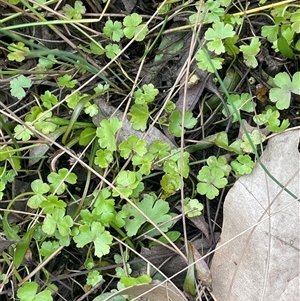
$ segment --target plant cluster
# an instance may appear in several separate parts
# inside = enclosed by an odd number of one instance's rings
[[[153,281],[149,275],[132,276],[132,266],[128,262],[133,252],[143,245],[152,245],[160,241],[172,245],[181,238],[182,234],[172,229],[178,216],[171,205],[182,205],[182,211],[189,219],[202,215],[204,199],[218,200],[222,190],[230,186],[234,179],[250,173],[267,137],[262,128],[274,133],[283,131],[290,126],[290,121],[281,116],[291,108],[293,98],[300,95],[300,70],[290,74],[286,71],[265,78],[269,93],[267,103],[260,109],[250,92],[233,91],[232,82],[242,80],[231,67],[240,58],[249,70],[256,70],[263,43],[269,43],[276,55],[294,62],[299,58],[300,44],[298,40],[300,8],[296,5],[281,5],[264,13],[272,24],[263,26],[254,34],[245,39],[240,32],[247,21],[243,13],[235,13],[230,0],[209,0],[204,3],[198,2],[189,5],[189,20],[191,27],[197,22],[205,25],[204,39],[195,56],[198,68],[208,73],[215,73],[225,104],[211,95],[200,112],[176,109],[176,99],[168,98],[162,106],[160,95],[163,89],[153,83],[136,83],[126,66],[126,49],[131,45],[142,45],[144,50],[136,61],[142,61],[153,53],[174,8],[185,10],[185,4],[168,0],[156,13],[164,22],[158,37],[151,40],[154,27],[136,12],[101,21],[101,42],[79,26],[86,22],[87,5],[80,1],[62,6],[60,24],[69,25],[83,34],[85,41],[77,45],[78,54],[46,49],[33,41],[27,41],[11,32],[19,25],[5,25],[11,18],[1,20],[0,33],[8,36],[12,42],[1,41],[1,46],[11,64],[23,64],[35,58],[34,76],[9,70],[9,94],[16,101],[32,100],[24,116],[11,115],[0,109],[0,130],[9,138],[0,144],[0,200],[6,200],[5,190],[21,175],[28,174],[32,167],[38,170],[32,177],[30,191],[17,193],[10,201],[0,222],[6,239],[15,241],[15,246],[8,249],[2,262],[14,266],[13,276],[24,284],[15,292],[19,301],[53,300],[52,296],[59,288],[50,281],[48,269],[42,268],[40,272],[45,280],[43,285],[33,279],[22,282],[23,274],[31,274],[23,263],[31,249],[37,250],[40,264],[68,247],[84,250],[83,268],[87,271],[86,281],[81,288],[87,292],[107,276],[96,268],[107,265],[106,259],[110,254],[116,264],[123,263],[108,275],[117,280],[117,289]],[[200,114],[214,111],[221,116],[221,127],[216,126],[214,132],[193,143],[177,148],[167,140],[157,139],[148,144],[146,133],[150,126],[155,126],[178,142],[202,125]],[[104,118],[97,125],[92,119],[102,111],[95,100],[102,98],[120,101],[115,95],[129,95],[131,100],[123,119],[115,116]],[[47,21],[41,11],[51,5],[43,0],[33,5],[27,0],[8,0],[10,4],[21,5],[40,20],[35,27]],[[9,217],[14,207],[22,198],[26,200],[26,211],[31,212],[22,225],[11,225]],[[240,123],[242,131],[233,137],[222,127],[227,119],[235,126]],[[119,138],[125,119],[129,121],[134,133],[123,139]],[[92,81],[88,89],[81,89],[81,77],[94,74],[97,82]],[[174,197],[184,190],[187,183],[193,187],[179,204]],[[86,57],[91,57],[106,64],[105,70],[100,72]],[[68,164],[58,164],[60,154],[56,151],[62,151],[72,157]],[[38,83],[51,82],[42,93],[35,93]],[[188,275],[185,285],[188,292],[195,295],[195,291]],[[57,66],[64,66],[56,73],[54,89],[50,77]],[[116,290],[98,296],[97,301],[103,300]],[[208,155],[202,150],[214,149],[218,155]],[[126,245],[124,253],[115,251],[119,245]],[[9,276],[1,272],[1,279],[8,282]],[[244,125],[248,123],[255,127],[248,131]],[[104,6],[109,8],[109,1],[101,1]],[[81,173],[85,174],[84,185],[80,177]],[[256,16],[255,12],[248,16],[248,20]],[[226,67],[222,80],[219,74]],[[48,21],[49,28],[57,25]],[[142,139],[136,132],[146,134]],[[124,296],[114,300],[127,300]],[[229,67],[227,57],[232,61]],[[160,53],[154,57],[159,60]]]

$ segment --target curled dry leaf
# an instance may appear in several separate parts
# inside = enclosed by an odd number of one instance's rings
[[[183,288],[186,295],[195,296],[196,296],[196,286],[195,269],[193,253],[192,252],[189,245],[188,246],[188,267],[185,279],[183,284]]]
[[[196,278],[201,281],[203,286],[207,287],[210,291],[212,288],[212,279],[211,275],[210,270],[204,259],[202,259],[202,256],[191,242],[188,242],[188,249],[190,253],[192,253],[194,259],[195,265],[195,270]]]

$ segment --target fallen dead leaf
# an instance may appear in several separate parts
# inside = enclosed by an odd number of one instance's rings
[[[160,284],[146,284],[138,285],[128,288],[124,289],[119,292],[112,295],[104,300],[105,301],[109,301],[113,296],[122,295],[126,295],[141,296],[148,298],[148,301],[188,301],[181,291],[172,284],[170,283],[164,283]]]
[[[211,270],[213,281],[213,291],[218,301],[243,301],[300,300],[300,280],[299,276],[300,248],[300,205],[299,201],[300,189],[300,156],[298,151],[300,130],[293,130],[271,138],[266,149],[261,157],[261,161],[275,178],[292,192],[299,199],[297,200],[273,181],[257,163],[251,175],[241,177],[234,185],[227,195],[224,205],[224,213],[223,232],[212,262]]]
[[[177,287],[182,288],[184,281],[186,273],[187,262],[180,256],[173,252],[169,249],[162,245],[156,245],[149,248],[141,247],[141,255],[149,260],[153,265],[157,267],[159,271],[155,274],[157,278],[155,279],[163,279],[163,277],[159,278],[160,277],[159,272],[160,271],[172,279],[172,281]],[[208,251],[211,246],[209,242],[206,238],[199,238],[193,241],[193,245],[203,256]],[[141,274],[146,272],[146,266],[139,265],[137,269],[140,275]],[[176,243],[178,248],[182,249],[182,250],[185,255],[185,249],[182,243]],[[219,237],[219,233],[215,233],[215,238],[217,241]],[[176,273],[177,275],[173,277]],[[180,273],[178,272],[183,271]]]

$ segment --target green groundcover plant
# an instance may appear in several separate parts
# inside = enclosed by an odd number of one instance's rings
[[[94,23],[87,13],[87,4],[80,1],[60,7],[60,18],[55,22],[44,17],[52,4],[46,1],[39,1],[33,5],[30,1],[9,0],[10,5],[18,5],[34,16],[37,21],[29,26],[39,27],[45,24],[55,31],[60,26],[66,26],[81,33],[83,38],[77,43],[76,54],[56,49],[51,50],[37,41],[25,39],[17,33],[22,24],[10,25],[9,18],[1,19],[0,33],[8,36],[12,42],[0,41],[9,63],[19,67],[34,60],[33,73],[21,72],[16,68],[3,73],[8,79],[8,95],[15,100],[30,102],[25,113],[8,113],[1,106],[0,117],[1,131],[9,138],[0,144],[0,199],[8,204],[1,219],[1,226],[7,240],[11,240],[13,245],[3,252],[3,263],[13,267],[13,277],[21,284],[14,295],[21,301],[49,300],[60,290],[51,280],[47,267],[41,267],[37,279],[26,265],[28,254],[34,248],[38,264],[48,261],[69,248],[74,248],[84,257],[80,268],[86,271],[85,283],[79,286],[85,293],[109,277],[116,280],[116,290],[140,284],[151,283],[152,278],[144,273],[133,277],[134,267],[128,262],[141,247],[164,242],[175,248],[174,242],[182,240],[183,234],[173,229],[179,213],[172,208],[179,205],[187,218],[196,218],[204,212],[206,201],[221,201],[221,196],[239,176],[250,174],[267,138],[266,133],[279,133],[291,125],[286,112],[291,109],[294,97],[300,96],[300,71],[289,73],[285,70],[264,78],[269,89],[267,104],[260,105],[249,90],[241,92],[230,85],[242,79],[231,66],[240,60],[248,70],[257,70],[263,45],[267,43],[278,57],[294,62],[299,58],[300,46],[298,41],[300,8],[296,5],[280,5],[264,12],[271,21],[247,38],[241,36],[242,29],[247,21],[243,12],[237,12],[228,0],[209,0],[202,3],[167,1],[157,11],[157,20],[163,20],[161,29],[157,32],[152,20],[136,12],[99,19],[101,39],[96,39],[86,26],[85,31],[81,25]],[[207,74],[214,73],[213,82],[223,99],[206,94],[202,107],[196,110],[177,110],[176,97],[170,97],[162,104],[163,89],[154,81],[146,83],[132,78],[127,61],[130,55],[138,63],[162,56],[155,53],[159,39],[164,37],[164,28],[173,12],[183,10],[188,5],[189,30],[198,22],[205,25],[202,42],[195,52],[196,67]],[[96,125],[93,118],[100,115],[103,109],[96,104],[98,98],[111,99],[125,111],[123,120],[116,113],[104,118]],[[210,113],[220,118],[220,125],[213,125],[213,131],[196,141],[191,134],[203,127],[203,119]],[[8,199],[6,191],[23,175],[30,177],[30,188]],[[11,214],[20,200],[25,200],[24,214],[30,213],[23,223],[10,223]],[[147,133],[153,126],[171,139],[147,140]],[[97,269],[108,264],[108,258],[118,266],[107,273]],[[120,137],[120,132],[128,121],[132,130],[128,137]],[[84,76],[95,76],[88,88],[81,88]],[[236,129],[239,123],[240,133],[229,134],[226,121]],[[190,293],[195,294],[195,289],[191,288],[190,271],[185,283]],[[181,201],[177,198],[187,185],[192,187]],[[0,278],[8,284],[11,276],[1,270]],[[139,55],[125,48],[133,45],[140,50]],[[106,67],[100,73],[94,63],[98,61]],[[127,103],[121,103],[119,95],[126,96]],[[37,86],[46,82],[47,88],[39,90]],[[10,18],[16,20],[19,16],[17,12]],[[248,18],[259,15],[259,9]],[[114,291],[103,293],[103,299]],[[110,1],[102,1],[103,6],[109,5]],[[198,8],[204,17],[199,19]],[[120,296],[119,300],[131,300]]]

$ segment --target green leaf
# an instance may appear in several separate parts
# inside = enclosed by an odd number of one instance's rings
[[[36,120],[38,115],[43,112],[42,108],[37,106],[33,106],[32,108],[31,106],[30,113],[28,113],[25,117],[25,121],[30,122],[32,122]]]
[[[178,231],[168,231],[168,232],[164,234],[169,238],[167,240],[164,236],[160,236],[157,240],[161,242],[166,244],[170,242],[170,241],[175,242],[179,240],[181,236],[181,233]],[[153,247],[151,246],[159,245],[159,243],[154,241],[149,243],[149,248]]]
[[[158,12],[159,15],[163,15],[168,13],[169,12],[171,8],[171,4],[167,3],[165,4],[163,4],[160,8]]]
[[[142,180],[142,176],[139,172],[135,172],[140,176],[137,177],[141,180],[140,181],[137,186],[137,187],[133,189],[133,192],[130,197],[133,199],[138,199],[140,197],[141,193],[145,191],[145,186],[143,182],[141,182]]]
[[[0,167],[0,175],[1,180],[5,185],[8,182],[12,183],[14,181],[16,174],[17,173],[13,170],[6,170],[6,168],[4,167]],[[4,151],[10,149],[13,149],[9,147],[5,147],[0,149],[2,150],[0,151]],[[4,159],[1,155],[1,152],[0,153],[0,161],[6,160],[8,157]]]
[[[58,209],[63,209],[67,206],[65,202],[61,200],[59,200],[57,196],[53,195],[48,195],[47,198],[40,203],[40,207],[43,209],[44,213],[49,213],[51,214],[55,208]]]
[[[226,7],[227,7],[231,4],[231,0],[219,0],[221,5],[221,6]]]
[[[146,194],[143,196],[143,200],[137,203],[137,207],[141,210],[139,211],[130,204],[125,204],[121,209],[129,214],[125,219],[125,228],[127,232],[127,235],[131,237],[137,234],[138,230],[140,230],[141,226],[146,222],[146,218],[139,212],[141,211],[154,223],[164,232],[167,232],[171,225],[172,224],[164,222],[170,221],[172,217],[168,214],[170,209],[168,202],[161,199],[157,199],[157,196],[154,194]],[[166,223],[161,226],[158,225],[162,223]]]
[[[222,68],[222,62],[225,60],[222,58],[217,57],[213,58],[209,58],[207,52],[201,49],[199,49],[195,57],[197,62],[197,65],[201,70],[206,71],[213,73],[215,72],[215,69],[218,70]]]
[[[196,281],[195,272],[195,262],[192,250],[191,251],[190,243],[188,246],[188,267],[186,276],[184,280],[183,287],[184,292],[189,295],[194,296],[196,296],[196,289],[195,285]]]
[[[234,108],[239,112],[241,110],[249,113],[253,112],[256,105],[252,100],[252,97],[247,93],[242,93],[241,95],[237,94],[234,94],[230,95],[230,101],[227,107],[230,113],[230,115],[233,115],[233,119],[232,122],[237,122],[239,119],[239,115],[236,114]],[[225,117],[229,117],[226,110],[225,109],[221,110]]]
[[[156,140],[150,144],[149,151],[151,153],[159,160],[166,158],[170,153],[171,145],[159,139],[158,139]]]
[[[254,146],[255,147],[265,141],[266,137],[258,130],[254,130],[250,133],[248,133],[249,138]],[[246,134],[245,132],[242,136],[241,148],[244,152],[249,153],[253,153],[254,151]]]
[[[40,57],[39,60],[39,64],[41,68],[47,69],[51,69],[56,62],[57,64],[57,61],[54,56],[53,54],[49,54],[49,55],[46,56],[48,57]]]
[[[171,113],[176,109],[176,104],[172,101],[167,101],[167,103],[165,107],[165,111],[170,114]]]
[[[134,92],[135,103],[138,104],[142,104],[154,101],[155,97],[158,95],[159,91],[158,89],[154,88],[154,85],[150,83],[151,84],[146,84],[142,86],[142,89],[138,89],[138,90]]]
[[[231,162],[231,165],[236,174],[240,176],[242,175],[249,174],[251,173],[254,166],[254,162],[253,161],[249,155],[239,155],[235,160]]]
[[[148,175],[151,173],[153,160],[154,160],[154,155],[150,153],[147,154],[142,156],[136,155],[133,156],[132,161],[133,166],[138,166],[140,167],[138,171],[140,173],[144,175]]]
[[[69,95],[66,96],[66,100],[67,104],[70,109],[75,109],[75,108],[78,103],[85,95],[86,94],[82,95],[81,94],[80,92],[75,92],[77,93],[73,93],[70,97]]]
[[[96,217],[97,215],[97,220],[101,222],[101,224],[107,227],[109,226],[109,223],[113,221],[116,213],[115,208],[115,201],[112,197],[111,199],[111,194],[109,190],[105,188],[100,191],[100,193],[96,192],[97,193],[97,197],[96,201],[94,205],[93,214],[95,214]]]
[[[62,209],[55,208],[51,214],[47,214],[45,220],[43,224],[42,229],[45,233],[52,236],[57,228],[59,232],[62,236],[66,236],[71,233],[71,229],[70,229],[73,225],[73,220],[69,215],[65,215],[65,211],[66,210]]]
[[[199,253],[197,249],[192,243],[192,242],[188,241],[188,257],[189,255],[188,261],[188,265],[190,265],[195,268],[194,269],[194,273],[198,281],[200,280],[202,285],[210,290],[212,289],[212,279],[209,267],[208,266],[203,258],[202,254]],[[191,264],[194,263],[194,265]]]
[[[150,117],[150,112],[149,114],[148,106],[145,104],[134,104],[130,109],[128,115],[131,116],[131,122],[134,129],[137,130],[145,131],[146,130],[148,118]]]
[[[93,211],[91,212],[90,210],[86,209],[82,209],[80,212],[80,216],[83,222],[87,224],[91,224],[93,221],[97,221],[98,220],[98,216]]]
[[[261,31],[261,35],[266,38],[267,38],[268,41],[272,43],[276,41],[278,36],[279,29],[279,25],[264,25],[266,26],[262,26]]]
[[[16,269],[20,268],[19,267],[22,263],[24,259],[27,252],[28,252],[33,234],[36,228],[36,226],[34,227],[32,227],[26,231],[26,232],[23,236],[21,241],[18,241],[18,242],[14,250],[13,258],[13,262]]]
[[[228,22],[229,23],[232,25],[242,25],[243,23],[244,18],[240,16],[236,15],[231,15],[227,13],[224,19],[224,21]]]
[[[197,185],[197,190],[201,195],[205,195],[209,199],[213,199],[217,196],[219,195],[219,189],[224,188],[227,184],[228,182],[226,178],[224,177],[225,175],[221,168],[215,168],[217,167],[210,168],[209,166],[205,166],[203,167],[202,167],[198,174],[197,179],[200,181]]]
[[[222,22],[215,22],[217,23],[213,23],[212,28],[207,29],[204,36],[207,41],[212,41],[207,43],[207,46],[210,51],[214,51],[216,54],[220,54],[225,52],[225,48],[223,44],[222,40],[231,37],[235,36],[235,32],[230,24],[225,24]]]
[[[133,14],[126,16],[123,21],[124,29],[124,34],[128,39],[132,39],[137,33],[136,41],[140,41],[144,40],[145,37],[148,32],[148,28],[143,24],[141,24],[142,22],[142,17],[136,13],[133,13]],[[141,29],[145,26],[145,28],[143,30]]]
[[[77,180],[77,176],[73,173],[71,171],[70,173],[68,169],[64,168],[61,169],[57,172],[59,173],[52,172],[48,175],[47,179],[50,184],[51,192],[57,191],[55,192],[59,195],[63,193],[67,187],[68,186],[64,183],[75,184]]]
[[[226,150],[234,152],[238,154],[242,154],[242,152],[240,148],[240,143],[237,144],[236,141],[238,140],[234,141],[231,145],[228,145],[228,137],[226,132],[221,132],[214,135],[209,136],[204,139],[204,141],[214,142],[216,145]]]
[[[83,15],[86,11],[86,9],[85,7],[81,1],[75,1],[74,8],[68,4],[66,4],[63,8],[64,13],[65,11],[66,16],[70,18],[70,19],[74,19],[79,20],[77,19],[82,19],[82,13]]]
[[[58,127],[58,125],[50,121],[47,121],[47,119],[52,117],[52,112],[50,111],[46,113],[42,112],[37,116],[38,121],[34,123],[34,127],[38,130],[42,132],[43,134],[47,135],[50,133],[54,132]]]
[[[86,146],[92,141],[96,134],[96,129],[94,128],[87,127],[80,133],[79,138],[79,145],[84,146]]]
[[[87,278],[87,282],[86,280],[87,285],[94,286],[100,282],[103,278],[103,276],[98,272],[100,271],[91,271],[90,273],[89,271]]]
[[[18,140],[27,141],[30,139],[33,134],[28,128],[22,125],[18,124],[14,129],[15,134],[15,138]],[[25,124],[28,124],[26,121]]]
[[[177,137],[181,137],[182,127],[182,115],[181,111],[176,111],[173,111],[170,116],[169,131]],[[188,111],[185,111],[184,122],[184,128],[192,129],[195,125],[197,123],[197,119],[193,117],[193,116],[192,112]]]
[[[25,97],[26,93],[24,89],[25,88],[29,88],[32,86],[32,82],[30,78],[28,78],[23,75],[20,75],[10,81],[10,91],[11,95],[15,97],[20,100]]]
[[[300,95],[300,84],[299,86],[300,78],[300,70],[293,75],[292,80],[291,80],[289,75],[285,72],[278,73],[275,77],[274,80],[274,84],[278,87],[271,88],[269,92],[269,96],[271,101],[276,103],[276,107],[280,110],[286,109],[289,108],[290,104],[291,93],[295,94]]]
[[[46,198],[46,197],[43,195],[49,192],[50,188],[50,186],[39,179],[36,180],[34,180],[31,184],[31,188],[35,195],[29,198],[28,202],[27,203],[28,206],[33,209],[37,209],[42,201],[47,199]]]
[[[300,32],[300,9],[297,9],[299,10],[295,10],[297,11],[292,13],[294,14],[292,14],[290,20],[292,23],[291,28],[295,33],[299,34]]]
[[[10,163],[10,164],[16,171],[12,170],[6,170],[6,163],[5,166],[0,167],[0,181],[1,181],[5,184],[7,184],[7,182],[11,182],[13,181],[16,174],[17,173],[15,172],[21,170],[20,159],[13,157],[16,151],[11,147],[7,146],[2,146],[0,150],[0,162],[2,161],[6,161]]]
[[[142,275],[136,278],[128,276],[124,276],[120,278],[121,283],[123,283],[125,287],[130,287],[141,284],[150,284],[152,282],[152,278],[147,275]]]
[[[287,119],[282,120],[281,125],[280,124],[280,120],[276,119],[277,123],[270,118],[268,122],[268,129],[273,132],[282,132],[288,128],[290,124],[289,120]]]
[[[104,34],[111,39],[111,40],[115,42],[119,42],[120,40],[124,35],[122,28],[122,23],[118,21],[116,21],[108,20],[108,22],[107,20],[103,29]]]
[[[141,156],[145,155],[147,151],[146,145],[146,141],[142,139],[140,139],[136,136],[135,135],[131,135],[125,140],[121,143],[120,142],[119,148],[120,154],[124,159],[128,159],[130,154],[133,153],[135,153]]]
[[[276,107],[267,106],[265,111],[260,114],[253,117],[254,122],[259,125],[264,125],[266,124],[269,130],[273,132],[281,132],[288,128],[290,124],[288,120],[288,119],[283,120],[280,126],[280,114]]]
[[[94,163],[98,166],[102,168],[107,168],[109,165],[113,160],[113,156],[112,151],[111,151],[107,149],[103,150],[104,149],[101,149],[96,152],[96,156],[94,160]]]
[[[85,107],[84,112],[91,117],[93,117],[98,114],[99,108],[98,110],[98,105],[96,104],[92,104],[89,102],[88,102]]]
[[[72,80],[71,81],[72,77],[72,76],[68,74],[63,75],[65,76],[58,77],[57,81],[59,85],[59,86],[64,87],[70,88],[74,88],[77,83],[77,80],[76,79]]]
[[[258,66],[258,61],[257,63],[256,55],[259,53],[261,44],[258,38],[257,37],[253,37],[255,38],[252,38],[250,45],[244,45],[240,46],[240,49],[243,54],[244,59],[245,63],[248,67],[255,68]]]
[[[100,83],[93,89],[95,93],[100,95],[100,94],[104,95],[107,91],[108,93],[110,86],[109,88],[109,84],[106,84],[104,85]]]
[[[60,246],[58,242],[56,241],[44,241],[41,246],[40,249],[40,254],[45,258],[47,258],[51,256],[59,247]]]
[[[7,55],[7,56],[10,61],[22,62],[25,58],[30,52],[29,48],[24,46],[26,45],[22,42],[18,42],[17,44],[13,43],[12,43],[8,46],[8,50],[12,51]]]
[[[0,199],[1,201],[4,195],[4,193],[3,192],[6,186],[6,182],[5,184],[4,181],[3,182],[1,178],[0,183]]]
[[[181,179],[179,174],[164,174],[160,182],[160,184],[163,190],[163,193],[162,198],[164,199],[174,194],[180,189],[181,189]]]
[[[106,55],[107,57],[111,59],[115,58],[117,54],[119,54],[121,51],[120,47],[118,46],[120,45],[114,44],[109,44],[105,47]]]
[[[41,94],[41,99],[45,108],[49,109],[53,107],[52,106],[57,104],[58,102],[57,96],[53,95],[48,89],[42,96]]]
[[[122,210],[120,211],[118,211],[115,215],[113,223],[118,227],[120,227],[118,228],[124,227],[125,223],[124,219],[128,216],[127,212],[126,212]]]
[[[100,258],[104,255],[109,254],[110,248],[110,246],[112,242],[112,238],[111,234],[107,231],[105,231],[105,229],[101,224],[100,222],[92,222],[91,226],[87,224],[79,226],[79,234],[75,235],[73,238],[78,248],[81,248],[88,244],[92,242],[95,248],[95,255]]]
[[[294,53],[292,49],[289,45],[287,41],[284,37],[280,37],[277,42],[277,46],[280,52],[286,57],[292,59],[294,58]]]
[[[231,169],[229,164],[228,164],[225,156],[220,156],[217,158],[214,156],[209,156],[207,160],[207,164],[211,169],[213,168],[217,168],[221,169],[224,173],[225,176],[228,176],[230,173]]]
[[[285,24],[287,25],[283,25],[281,29],[281,34],[282,36],[285,40],[287,44],[287,45],[291,45],[294,41],[295,32],[292,29],[289,24]],[[277,47],[278,45],[278,40],[277,42]]]
[[[15,5],[19,4],[20,0],[8,0],[8,2]]]
[[[90,42],[90,48],[92,53],[97,55],[101,55],[105,53],[105,49],[102,47],[100,43]]]
[[[116,179],[116,187],[125,197],[129,197],[138,186],[141,181],[141,174],[139,173],[125,170],[119,172]],[[122,197],[115,189],[112,194],[114,196],[118,196]]]
[[[45,290],[41,292],[37,293],[38,289],[38,284],[35,282],[26,282],[19,288],[17,292],[17,296],[20,300],[21,301],[51,301],[53,300],[50,290]]]
[[[60,246],[65,247],[66,247],[70,246],[71,240],[70,236],[69,235],[63,236],[56,230],[54,235],[55,237],[58,241]]]
[[[190,218],[194,217],[199,216],[201,215],[204,207],[203,204],[202,204],[196,199],[185,198],[184,201],[184,212],[188,212],[187,215]]]
[[[126,268],[118,267],[115,269],[116,273],[115,276],[119,278],[123,277],[124,276],[128,276],[126,275],[131,274],[132,270],[130,267],[130,265],[126,263]]]
[[[168,157],[164,163],[163,169],[165,173],[173,174],[177,174],[180,175],[181,165],[182,167],[182,173],[184,178],[188,178],[189,174],[189,159],[190,155],[188,152],[184,152],[182,157],[181,153],[177,150],[172,150],[171,153],[172,155]]]
[[[79,44],[78,47],[79,49],[88,54],[91,54],[93,52],[90,50],[91,49],[84,46],[81,44]],[[90,45],[92,43],[91,41]]]
[[[118,118],[114,117],[109,120],[105,119],[103,119],[100,123],[100,127],[97,128],[96,133],[96,134],[99,139],[98,141],[100,146],[101,147],[111,151],[115,151],[117,150],[116,139],[115,135],[122,126],[122,123]]]
[[[220,7],[221,2],[213,0],[209,0],[204,2],[201,4],[201,14],[200,21],[205,24],[208,23],[215,23],[220,21],[220,18],[224,16],[224,8]],[[193,14],[189,17],[190,22],[193,24],[195,23],[197,17],[197,13]],[[204,17],[203,21],[202,20]]]
[[[228,38],[225,39],[225,49],[227,53],[228,54],[234,56],[238,54],[240,50],[239,49],[236,45],[235,45],[239,38],[236,34],[235,36]]]

